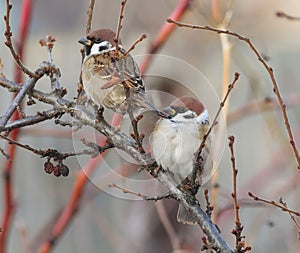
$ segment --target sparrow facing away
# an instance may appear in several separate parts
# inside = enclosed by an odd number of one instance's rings
[[[89,33],[89,34],[78,41],[85,46],[85,56],[82,67],[82,78],[84,89],[89,97],[96,105],[111,109],[119,113],[125,114],[130,103],[134,112],[142,108],[147,108],[161,116],[166,116],[154,107],[148,100],[143,81],[138,66],[130,54],[126,54],[126,50],[122,46],[120,40],[119,43],[118,50],[116,50],[116,33],[109,29],[99,29]]]
[[[209,116],[207,111],[200,101],[191,97],[180,97],[171,103],[164,111],[168,112],[173,117],[170,119],[162,118],[157,121],[153,134],[152,145],[152,150],[153,156],[158,164],[163,168],[171,171],[182,180],[191,175],[193,168],[193,161],[195,153],[199,148],[202,142],[204,136],[207,132],[209,128]],[[212,170],[212,161],[209,155],[210,151],[211,140],[209,136],[201,153],[204,166],[203,170],[208,171]],[[187,224],[196,224],[193,218],[183,206],[179,205],[177,220],[182,223]]]

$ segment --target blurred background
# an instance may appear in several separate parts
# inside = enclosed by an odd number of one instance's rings
[[[259,196],[277,201],[281,196],[291,209],[300,210],[299,197],[299,174],[286,131],[281,111],[277,109],[267,110],[266,106],[275,96],[269,75],[246,44],[235,38],[229,36],[230,52],[230,64],[223,62],[225,49],[218,34],[206,31],[177,28],[159,51],[162,56],[154,58],[145,75],[147,89],[153,92],[153,100],[160,109],[169,103],[174,97],[182,95],[194,95],[204,100],[212,119],[218,108],[219,99],[224,93],[224,66],[230,66],[228,75],[230,83],[237,71],[241,75],[236,87],[231,94],[228,106],[222,116],[223,146],[218,149],[219,164],[215,178],[205,186],[214,197],[214,218],[226,240],[233,246],[235,237],[231,234],[234,224],[233,202],[231,197],[232,187],[232,173],[227,136],[232,135],[236,136],[235,151],[238,174],[238,189],[241,219],[247,244],[251,246],[254,252],[300,252],[297,228],[287,213],[275,208],[261,204],[248,197],[249,191]],[[175,252],[200,252],[202,243],[202,233],[199,227],[181,225],[176,222],[177,205],[175,201],[167,200],[157,203],[134,200],[118,191],[106,189],[113,179],[106,174],[107,168],[118,171],[128,164],[122,154],[112,151],[98,167],[86,186],[76,214],[54,247],[53,252]],[[292,21],[275,16],[277,11],[283,11],[293,16],[300,16],[300,2],[296,1],[265,0],[223,1],[194,0],[181,20],[186,23],[219,27],[225,14],[229,22],[227,28],[249,38],[272,67],[284,98],[296,143],[300,143],[300,84],[299,73],[300,39],[299,33],[300,21]],[[43,167],[45,160],[27,151],[18,149],[13,176],[14,196],[16,207],[7,245],[7,252],[36,252],[45,240],[49,239],[51,230],[69,199],[78,173],[91,158],[68,159],[66,163],[70,169],[70,175],[66,178],[57,178],[44,172]],[[25,51],[25,64],[34,71],[42,61],[47,60],[47,51],[37,43],[49,33],[57,39],[53,52],[54,63],[62,70],[61,84],[68,89],[67,99],[72,100],[76,95],[81,65],[81,46],[78,41],[85,33],[89,1],[73,0],[57,0],[47,1],[35,0],[33,5],[31,25]],[[126,49],[143,33],[147,33],[147,39],[138,45],[132,53],[140,64],[159,31],[179,2],[174,0],[152,1],[129,0],[126,6],[121,38]],[[81,134],[96,136],[91,130],[75,133],[70,130],[48,122],[22,129],[19,142],[39,148],[58,148],[62,153],[82,148],[80,141]],[[115,30],[117,26],[120,6],[120,1],[97,0],[94,12],[92,28],[106,27]],[[14,63],[9,51],[4,44],[5,22],[0,22],[1,33],[0,55],[6,77],[12,80]],[[17,38],[21,1],[12,1],[11,23],[13,35]],[[139,181],[139,191],[143,190],[143,181],[147,176],[135,173],[135,167],[124,175],[115,172],[118,176]],[[7,90],[0,88],[0,114],[5,112],[11,100],[11,96]],[[163,212],[167,214],[175,232],[174,238],[178,245],[171,241],[164,225]],[[149,136],[152,130],[155,117],[149,114],[142,122],[142,130]],[[43,78],[36,88],[49,92],[49,79]],[[3,216],[4,193],[1,179],[0,190],[0,215]],[[25,110],[29,114],[49,107],[38,105]],[[220,15],[214,16],[212,2],[218,3]],[[0,15],[4,17],[6,8],[3,0],[0,4]],[[179,66],[190,66],[191,72],[185,71]],[[1,140],[1,149],[7,144]],[[201,75],[200,83],[194,80]],[[5,159],[0,156],[2,165]],[[199,198],[203,199],[202,189]],[[187,77],[194,74],[194,78]]]

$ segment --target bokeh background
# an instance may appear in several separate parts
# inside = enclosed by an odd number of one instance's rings
[[[248,197],[249,191],[268,199],[277,200],[282,196],[291,209],[300,210],[299,197],[299,174],[286,132],[281,110],[260,110],[256,112],[242,111],[241,115],[236,113],[247,105],[261,103],[267,98],[275,98],[271,81],[266,71],[245,43],[230,36],[231,52],[230,78],[236,71],[242,75],[231,95],[228,107],[226,131],[225,136],[232,135],[236,137],[235,148],[238,177],[241,219],[247,244],[253,248],[253,252],[300,252],[297,228],[287,213],[275,208],[261,204]],[[54,247],[52,252],[172,252],[172,246],[157,211],[164,209],[174,227],[182,252],[200,252],[202,233],[198,227],[180,225],[176,221],[177,204],[171,200],[162,201],[163,205],[150,202],[129,200],[107,194],[102,188],[111,183],[109,178],[101,184],[102,190],[91,182],[86,186],[78,210],[68,228]],[[291,21],[275,16],[278,10],[300,17],[300,1],[258,0],[239,1],[219,1],[221,17],[230,9],[231,17],[228,28],[249,38],[266,58],[273,69],[282,95],[286,103],[296,143],[300,142],[299,116],[300,92],[299,70],[300,46],[300,21]],[[16,207],[6,252],[38,252],[39,247],[49,236],[50,230],[57,220],[59,214],[69,199],[78,172],[90,158],[80,159],[68,159],[67,163],[71,174],[66,178],[56,178],[43,172],[44,160],[27,151],[18,149],[13,178]],[[68,90],[68,99],[75,97],[81,64],[80,46],[77,40],[84,35],[87,16],[88,1],[74,0],[57,0],[47,1],[35,0],[32,12],[32,19],[25,51],[25,65],[34,70],[42,61],[47,59],[47,51],[37,43],[49,33],[57,39],[53,52],[54,61],[62,73],[61,82]],[[177,28],[158,53],[184,61],[200,71],[209,81],[218,96],[222,96],[223,61],[222,48],[219,35],[211,32]],[[128,48],[141,34],[146,33],[149,37],[137,46],[132,55],[146,54],[160,29],[179,1],[171,0],[155,0],[149,1],[129,0],[125,12],[122,33],[122,44]],[[230,233],[234,225],[234,215],[232,207],[232,174],[228,144],[226,139],[215,183],[206,185],[210,191],[217,186],[217,199],[214,216],[226,240],[233,246],[235,237]],[[39,148],[56,148],[62,151],[71,151],[79,145],[71,129],[60,127],[51,123],[46,123],[22,129],[20,141]],[[155,73],[156,69],[173,76],[174,80],[158,77],[148,77],[147,89],[163,91],[174,96],[187,95],[187,89],[176,83],[177,77],[183,77],[187,73],[173,68],[172,64],[162,64],[154,59],[149,71]],[[117,27],[120,1],[97,0],[95,7],[92,28],[107,27],[113,29]],[[216,26],[218,25],[212,17],[211,0],[194,0],[182,20],[187,23]],[[13,59],[4,44],[5,23],[1,20],[0,54],[6,78],[13,78]],[[17,35],[21,1],[13,1],[11,19],[12,33]],[[0,111],[2,115],[8,107],[11,98],[7,90],[0,88]],[[112,168],[119,168],[122,163],[116,152],[111,152],[105,162]],[[149,115],[143,124],[143,130],[149,134],[155,117]],[[45,78],[37,84],[39,89],[49,91],[49,81]],[[2,181],[0,185],[0,214],[2,218],[4,204]],[[91,181],[102,180],[103,175],[100,164]],[[158,106],[166,105],[172,97],[165,100],[153,97]],[[0,4],[0,16],[5,16],[5,4],[3,0]],[[205,101],[216,94],[205,94]],[[129,177],[137,178],[144,177],[133,173]],[[217,108],[212,108],[210,112],[212,116]],[[29,109],[29,113],[38,109],[34,107]],[[7,145],[1,140],[2,149]],[[5,158],[0,157],[2,165]]]

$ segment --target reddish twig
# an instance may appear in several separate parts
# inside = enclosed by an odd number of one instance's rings
[[[154,54],[160,49],[170,36],[175,28],[177,26],[173,25],[175,24],[165,23],[163,27],[161,28],[150,49],[147,56],[144,59],[141,65],[141,66],[140,70],[142,75],[145,74],[145,73],[149,66]],[[193,0],[181,0],[175,8],[170,17],[173,20],[180,20],[190,5],[192,1]]]
[[[9,48],[13,57],[16,61],[15,74],[15,83],[22,83],[22,71],[30,76],[35,76],[35,74],[30,71],[22,64],[23,56],[23,49],[25,45],[27,39],[28,29],[30,23],[32,3],[31,0],[23,0],[22,3],[21,14],[19,26],[19,38],[18,49],[16,52],[12,44],[11,37],[12,35],[10,25],[10,13],[12,6],[8,0],[6,2],[6,14],[5,18],[6,28],[5,34],[6,38],[6,44]],[[9,230],[11,223],[12,216],[14,212],[15,205],[13,199],[12,173],[13,167],[13,160],[15,159],[16,149],[16,145],[8,145],[7,153],[11,160],[6,159],[4,166],[4,180],[5,178],[4,187],[4,200],[5,198],[4,211],[1,226],[3,230],[0,234],[0,253],[4,253],[5,252],[7,236],[8,236]],[[10,137],[13,140],[17,140],[20,132],[17,128],[11,132]],[[17,110],[15,110],[12,116],[12,121],[18,120],[20,118]],[[13,100],[15,96],[14,94]]]
[[[218,29],[208,26],[202,26],[186,24],[181,23],[171,19],[166,20],[170,23],[175,24],[180,27],[185,27],[194,29],[203,30],[214,32],[220,34],[227,34],[239,39],[239,40],[243,41],[248,45],[251,50],[257,57],[267,71],[269,75],[273,85],[273,90],[276,95],[279,104],[281,108],[285,126],[289,137],[289,141],[293,151],[297,164],[298,170],[300,170],[300,156],[294,140],[294,139],[290,124],[286,109],[286,105],[283,100],[281,95],[279,89],[274,73],[273,69],[267,62],[259,52],[249,38],[243,36],[235,32],[227,30],[222,30]]]

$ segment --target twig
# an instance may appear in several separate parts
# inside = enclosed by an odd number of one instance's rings
[[[294,223],[298,230],[298,240],[300,240],[300,225],[295,218],[295,216],[290,212],[288,212],[289,215],[291,219]],[[282,200],[284,199],[280,198],[279,201],[281,204],[287,208],[288,208],[287,203]]]
[[[27,144],[26,145],[13,140],[5,136],[0,134],[0,138],[4,139],[10,143],[24,149],[29,151],[42,157],[47,157],[52,158],[57,161],[61,161],[66,159],[66,158],[74,156],[87,155],[94,155],[95,153],[95,148],[89,150],[85,150],[76,152],[72,152],[62,153],[58,151],[55,149],[49,149],[49,148],[44,150],[38,149],[36,149],[32,147]],[[113,147],[110,145],[109,145],[97,148],[97,152],[100,153],[104,152],[107,149]]]
[[[209,196],[208,191],[209,190],[205,189],[204,194],[206,202],[206,213],[211,217],[212,212],[214,208],[211,204],[209,200]]]
[[[270,205],[280,208],[281,210],[295,215],[298,216],[300,216],[300,213],[296,211],[292,210],[285,206],[272,200],[267,200],[259,197],[250,192],[248,192],[248,195],[256,201],[257,201]]]
[[[259,197],[250,192],[248,192],[248,195],[256,201],[273,206],[274,206],[281,209],[283,211],[288,213],[291,219],[294,223],[296,226],[298,230],[298,238],[300,238],[300,226],[298,222],[296,220],[294,216],[294,215],[299,217],[300,215],[300,213],[289,208],[288,209],[287,203],[284,202],[282,198],[279,199],[279,203],[278,203],[275,201],[271,200],[267,200]]]
[[[123,56],[124,58],[133,50],[134,50],[136,45],[141,42],[146,38],[147,38],[147,35],[146,34],[142,34],[132,45],[126,52]]]
[[[233,136],[229,136],[228,138],[230,142],[229,141],[229,145],[231,156],[232,169],[233,179],[233,190],[232,197],[234,201],[234,205],[236,224],[237,226],[241,226],[241,224],[239,216],[239,207],[237,197],[237,177],[238,171],[235,164],[235,158],[233,146],[234,145],[235,137]]]
[[[235,138],[234,136],[230,136],[228,137],[229,141],[229,145],[231,156],[232,169],[233,179],[233,191],[232,196],[234,204],[235,216],[235,227],[232,232],[235,236],[236,240],[235,247],[235,252],[239,253],[243,253],[251,250],[251,247],[247,246],[246,246],[244,238],[245,238],[242,234],[243,228],[244,228],[241,223],[239,215],[239,207],[237,195],[237,178],[238,170],[236,167],[235,161],[235,157],[233,145],[234,145]]]
[[[138,122],[142,119],[143,115],[138,116],[140,117],[134,118],[133,112],[132,103],[128,103],[127,113],[128,113],[133,129],[133,137],[135,140],[141,153],[145,153],[145,151],[142,145],[141,139],[140,136],[138,129]],[[123,83],[126,94],[126,100],[129,101],[130,99],[130,91],[128,87],[126,87],[126,83],[125,82]]]
[[[5,150],[0,147],[0,153],[7,159],[5,160],[9,160],[11,163],[12,161],[10,157],[5,151]]]
[[[164,194],[156,196],[148,196],[141,193],[136,192],[131,190],[115,184],[113,183],[108,185],[109,187],[113,187],[118,189],[122,191],[122,192],[126,194],[130,194],[141,198],[144,200],[150,201],[154,201],[157,202],[159,200],[173,198],[173,196],[169,193]]]
[[[4,17],[6,26],[6,30],[4,34],[5,34],[6,40],[5,45],[9,48],[12,55],[16,63],[20,69],[21,70],[30,77],[33,78],[33,77],[37,78],[38,76],[38,74],[34,73],[28,69],[27,68],[22,62],[20,55],[20,53],[17,53],[13,46],[12,39],[11,41],[12,34],[10,24],[10,14],[12,7],[9,0],[6,0],[6,16]]]
[[[122,27],[122,21],[124,17],[124,15],[123,15],[125,7],[127,0],[123,0],[121,3],[121,5],[119,17],[117,29],[115,41],[116,43],[116,55],[118,55],[120,40],[120,34]]]
[[[282,11],[278,11],[277,13],[276,11],[276,16],[280,18],[285,18],[292,21],[300,21],[300,17],[295,17],[287,14]]]
[[[87,19],[86,30],[86,34],[88,34],[91,30],[92,19],[94,7],[95,5],[95,0],[91,0],[90,3],[87,13],[87,17],[88,15]]]
[[[280,93],[279,89],[272,67],[270,67],[266,61],[256,48],[249,38],[242,36],[238,33],[227,30],[222,30],[218,29],[208,26],[200,26],[180,23],[171,19],[166,20],[170,23],[173,23],[180,27],[185,27],[195,29],[210,31],[220,34],[227,34],[237,38],[240,40],[245,42],[250,48],[257,57],[267,71],[269,75],[273,85],[273,90],[277,97],[277,99],[280,105],[285,125],[289,137],[289,141],[293,151],[297,164],[298,170],[300,170],[300,157],[294,139],[290,124],[286,109],[286,106],[284,102]]]
[[[48,74],[50,78],[52,91],[53,90],[56,93],[58,93],[60,89],[60,83],[59,78],[60,80],[61,74],[59,68],[56,67],[53,63],[52,51],[54,46],[54,42],[57,40],[50,34],[46,36],[46,39],[41,39],[39,42],[41,46],[45,46],[47,49],[48,58],[49,64],[51,67],[51,68]]]
[[[54,106],[57,110],[65,108],[67,111],[68,109],[69,108],[73,108],[75,105],[75,103],[60,97],[53,97],[53,95],[46,93],[43,92],[39,90],[33,89],[32,88],[30,92],[29,93],[30,96],[37,99],[38,100],[47,104]],[[18,84],[9,80],[0,77],[0,86],[1,86],[7,89],[11,92],[18,92],[22,90],[23,85]],[[44,65],[46,69],[51,67],[46,61],[42,64]]]
[[[121,186],[117,185],[113,183],[108,185],[110,187],[116,188],[120,190],[124,193],[126,194],[130,194],[144,199],[146,196],[142,194],[128,189]]]
[[[165,43],[170,36],[174,30],[176,26],[172,24],[166,23],[165,23],[163,27],[159,31],[157,36],[152,44],[150,49],[147,55],[144,59],[141,65],[140,71],[142,75],[144,75],[149,66],[154,55]],[[170,18],[174,20],[180,20],[192,2],[194,0],[181,0],[170,15]]]
[[[221,112],[222,108],[223,108],[230,93],[234,87],[239,78],[239,73],[235,73],[235,75],[234,79],[232,83],[228,85],[227,91],[223,99],[220,104],[219,108],[211,124],[209,129],[205,135],[204,136],[199,148],[196,152],[194,156],[195,158],[193,167],[193,171],[191,179],[192,185],[194,185],[196,180],[199,169],[201,169],[202,162],[201,161],[201,153],[204,147],[205,147],[205,143],[211,132],[217,123],[217,121]]]
[[[41,122],[54,118],[61,116],[63,113],[62,111],[58,111],[55,109],[50,109],[50,110],[42,112],[38,112],[37,115],[32,116],[28,116],[25,118],[20,119],[6,124],[6,126],[1,130],[4,131],[10,131],[14,129],[19,129],[26,126],[34,125]]]

